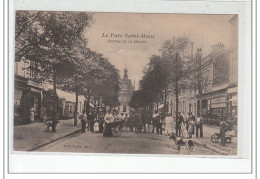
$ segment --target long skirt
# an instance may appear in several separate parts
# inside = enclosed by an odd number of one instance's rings
[[[166,122],[165,129],[165,134],[171,134],[173,132],[172,127],[172,125],[167,123]]]
[[[105,123],[104,129],[103,136],[112,136],[112,124],[108,123]]]

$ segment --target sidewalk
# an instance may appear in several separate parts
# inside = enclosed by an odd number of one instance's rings
[[[220,139],[219,142],[215,143],[211,141],[211,135],[213,135],[215,133],[219,133],[219,127],[215,126],[211,126],[205,125],[203,127],[203,138],[196,138],[196,135],[193,135],[193,139],[192,139],[197,145],[201,145],[214,151],[219,153],[223,155],[236,155],[237,153],[237,137],[233,137],[231,143],[226,143],[226,146],[221,146],[220,143]],[[226,135],[233,135],[235,134],[231,131],[229,132],[227,132]]]
[[[73,119],[68,119],[70,120],[59,120],[59,122],[56,128],[56,132],[51,132],[51,128],[50,131],[45,131],[46,127],[47,126],[42,123],[35,123],[27,125],[18,126],[14,126],[13,133],[13,150],[16,151],[30,151],[36,149],[40,147],[48,144],[54,141],[62,138],[72,134],[80,130],[81,126],[79,122],[77,126],[73,126]]]

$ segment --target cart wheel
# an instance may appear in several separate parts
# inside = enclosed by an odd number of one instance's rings
[[[211,136],[211,141],[215,143],[218,142],[219,139],[217,135],[215,134]]]

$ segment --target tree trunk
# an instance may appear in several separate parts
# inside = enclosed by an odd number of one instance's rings
[[[87,90],[88,93],[87,98],[87,103],[86,110],[87,116],[89,114],[90,110],[90,90]]]
[[[96,97],[94,97],[94,108],[96,111]]]
[[[100,97],[98,97],[98,101],[97,112],[98,117],[100,114]]]
[[[175,91],[175,95],[176,99],[175,97],[176,102],[175,100],[176,104],[176,114],[175,115],[177,121],[178,115],[178,107],[179,103],[178,98],[179,97],[178,90],[178,83],[176,80]]]
[[[56,86],[57,82],[56,75],[56,70],[54,65],[53,70],[53,82],[54,98],[53,109],[53,113],[52,128],[52,132],[56,132],[56,124],[57,108],[57,95]]]
[[[164,111],[166,114],[167,110],[167,84],[165,85],[164,94]]]
[[[77,120],[78,106],[78,79],[79,78],[75,77],[75,90],[76,100],[74,114],[74,126],[77,126],[77,122],[78,118]]]

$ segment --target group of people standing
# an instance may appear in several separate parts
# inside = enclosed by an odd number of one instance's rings
[[[88,116],[85,112],[80,116],[82,127],[82,132],[85,132],[87,126],[88,131],[95,133],[103,133],[103,136],[112,136],[113,131],[117,131],[122,132],[126,131],[133,132],[140,132],[151,133],[164,134],[168,135],[174,132],[179,136],[190,138],[194,135],[196,130],[196,137],[203,137],[203,124],[202,119],[198,117],[196,119],[191,112],[186,114],[190,115],[184,118],[181,113],[178,113],[177,119],[173,118],[169,112],[166,116],[162,113],[155,112],[155,114],[151,115],[147,115],[141,112],[132,112],[128,114],[120,113],[119,115],[117,111],[111,112],[111,110],[108,110],[105,115],[101,112],[98,116],[96,113],[89,113]]]
[[[79,117],[80,121],[81,119],[82,132],[85,132],[86,130],[86,129],[91,132],[96,133],[102,133],[103,131],[103,124],[104,116],[101,112],[98,116],[96,113],[89,112],[88,116],[84,110],[83,112]]]
[[[163,133],[167,135],[172,134],[170,133],[175,132],[177,136],[185,137],[190,138],[195,134],[195,129],[196,131],[196,137],[203,137],[203,122],[201,118],[199,117],[195,118],[195,117],[191,112],[187,113],[189,116],[185,118],[183,116],[179,111],[177,118],[173,118],[170,113],[165,117],[161,114],[155,113],[151,122],[152,125],[153,123],[153,128],[152,133],[154,132],[154,128],[156,128],[156,130],[157,134],[161,134]]]

